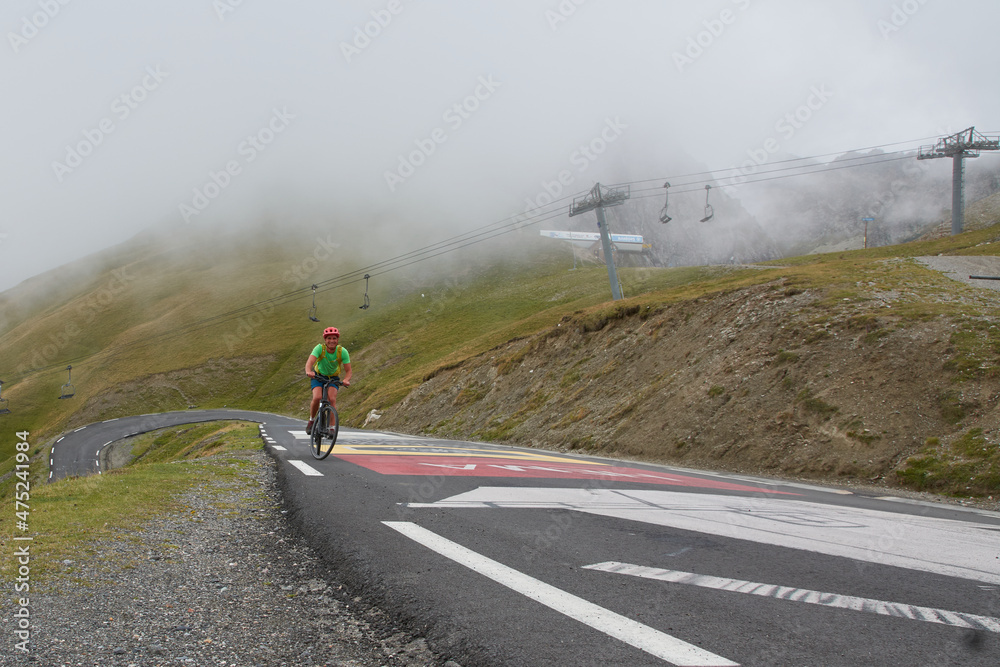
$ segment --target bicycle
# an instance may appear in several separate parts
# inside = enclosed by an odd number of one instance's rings
[[[316,460],[324,460],[334,448],[339,431],[339,416],[328,397],[328,387],[334,385],[339,389],[344,385],[338,380],[317,374],[316,378],[323,382],[321,398],[313,424],[311,435],[311,453]],[[329,440],[328,445],[323,442]]]

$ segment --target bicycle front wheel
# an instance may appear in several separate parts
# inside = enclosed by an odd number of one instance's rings
[[[331,420],[332,407],[328,405],[321,405],[315,418],[311,436],[311,452],[315,459],[320,460],[325,459],[329,454],[333,447],[333,443],[329,442],[328,431]],[[337,421],[334,411],[333,421]]]

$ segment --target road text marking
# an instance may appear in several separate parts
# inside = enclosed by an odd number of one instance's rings
[[[685,584],[714,589],[865,612],[907,619],[1000,633],[1000,619],[926,607],[789,587],[642,566],[611,561],[582,567],[588,569],[622,574],[674,583]]]
[[[570,594],[459,545],[413,523],[384,521],[384,524],[426,547],[507,587],[591,627],[678,666],[726,667],[738,664],[650,627]]]

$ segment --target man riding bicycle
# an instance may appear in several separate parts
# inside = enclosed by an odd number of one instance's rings
[[[307,360],[305,367],[305,374],[311,378],[312,396],[310,412],[310,418],[307,424],[306,433],[311,434],[313,424],[322,396],[324,380],[331,378],[346,387],[350,385],[352,373],[349,352],[339,344],[340,335],[338,329],[334,327],[329,327],[324,330],[323,335],[324,342],[316,346]],[[336,410],[337,385],[329,385],[328,390],[328,399]]]

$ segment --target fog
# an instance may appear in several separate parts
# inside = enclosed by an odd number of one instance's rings
[[[7,0],[0,15],[5,38],[0,79],[5,94],[0,199],[0,289],[153,228],[179,237],[209,225],[249,225],[264,219],[323,221],[375,259],[384,243],[386,256],[520,213],[529,205],[584,192],[596,182],[613,183],[735,168],[754,156],[823,155],[900,142],[887,150],[911,148],[972,125],[985,132],[997,130],[998,88],[983,77],[997,62],[994,31],[1000,11],[996,2],[725,0],[698,2],[563,0],[484,2],[388,0],[365,2],[194,0],[148,3],[121,0]]]

